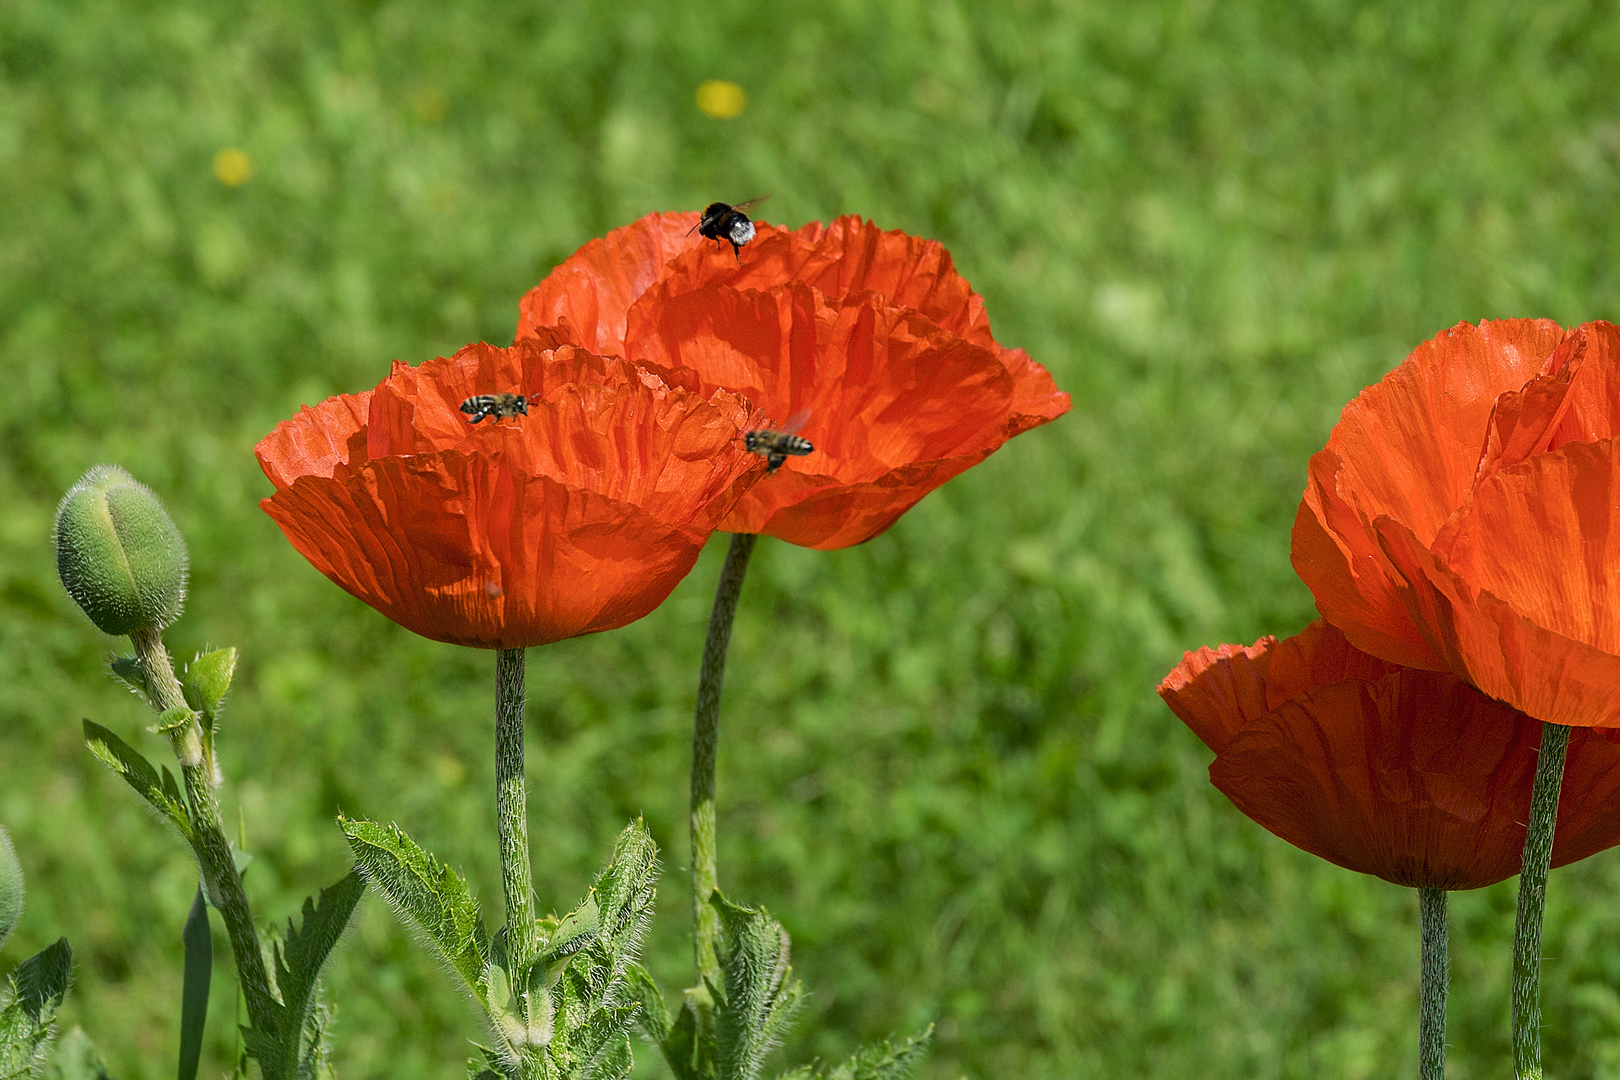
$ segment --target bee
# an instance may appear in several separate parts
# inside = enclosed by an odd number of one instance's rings
[[[470,423],[476,424],[486,417],[494,417],[497,421],[501,418],[527,415],[527,409],[532,400],[520,394],[508,393],[474,395],[468,398],[459,406],[461,412],[471,415]]]
[[[770,196],[762,196],[734,206],[720,202],[714,202],[707,206],[694,230],[703,237],[731,243],[740,265],[740,247],[750,242],[756,234],[755,226],[745,212]]]
[[[788,421],[781,429],[759,428],[744,433],[743,437],[746,450],[767,457],[767,475],[774,473],[786,460],[787,456],[804,456],[813,452],[814,446],[807,440],[796,433],[803,425],[807,415],[801,413]]]

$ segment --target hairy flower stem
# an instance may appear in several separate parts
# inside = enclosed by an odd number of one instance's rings
[[[1445,1073],[1445,1045],[1446,1007],[1449,979],[1448,956],[1448,893],[1441,888],[1419,888],[1421,957],[1419,1036],[1419,1080],[1443,1080]]]
[[[719,580],[702,657],[695,711],[691,782],[690,818],[695,962],[700,981],[705,978],[720,982],[721,975],[715,947],[721,930],[717,912],[706,902],[718,886],[715,793],[720,703],[725,664],[734,617],[749,559],[758,537],[754,534],[733,534]]]
[[[499,649],[496,662],[496,794],[499,848],[508,932],[508,947],[514,961],[513,971],[522,970],[533,957],[528,954],[535,914],[526,815],[524,728],[525,716],[525,649]]]
[[[276,1009],[250,909],[222,824],[212,740],[204,738],[199,716],[193,713],[187,724],[169,734],[181,766],[192,829],[191,842],[212,902],[221,915],[229,937],[251,1025],[260,1031],[274,1034]],[[188,707],[158,630],[149,629],[132,632],[130,638],[154,703],[160,712]]]
[[[1527,827],[1519,887],[1513,956],[1512,1007],[1512,1047],[1516,1080],[1542,1080],[1540,1036],[1540,977],[1541,947],[1547,878],[1550,866],[1558,804],[1570,732],[1569,727],[1544,722]]]

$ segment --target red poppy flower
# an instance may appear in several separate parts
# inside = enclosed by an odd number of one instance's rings
[[[1518,874],[1542,724],[1485,696],[1450,674],[1402,667],[1361,652],[1321,619],[1293,638],[1189,652],[1158,688],[1165,701],[1218,755],[1210,767],[1211,782],[1248,816],[1286,841],[1336,864],[1410,887],[1465,889],[1488,885]],[[1620,732],[1583,729],[1571,733],[1552,864],[1565,866],[1620,842]]]
[[[598,356],[578,347],[530,339],[505,349],[479,344],[413,368],[399,363],[374,391],[334,397],[281,423],[255,449],[276,493],[261,503],[300,552],[333,581],[405,627],[434,640],[490,648],[521,648],[624,625],[652,611],[691,568],[709,534],[761,470],[736,439],[749,422],[746,403],[733,394],[700,392],[692,377]],[[458,408],[469,396],[498,393],[528,395],[527,416],[471,422]]]
[[[1360,648],[1400,664],[1450,672],[1537,719],[1565,725],[1620,726],[1620,440],[1620,330],[1605,322],[1588,323],[1567,333],[1550,321],[1513,320],[1460,325],[1417,348],[1404,363],[1346,407],[1324,450],[1314,456],[1293,534],[1293,566],[1316,596],[1318,609]]]
[[[770,534],[800,545],[831,550],[863,542],[881,533],[928,492],[986,457],[1011,437],[1067,412],[1070,400],[1024,352],[1001,347],[992,337],[982,301],[958,274],[942,245],[847,217],[790,231],[759,223],[739,262],[728,246],[690,234],[698,214],[653,214],[584,246],[523,298],[518,336],[548,332],[600,351],[696,373],[705,389],[724,388],[745,395],[777,425],[802,415],[813,454],[792,459],[749,491],[720,527],[726,531]]]

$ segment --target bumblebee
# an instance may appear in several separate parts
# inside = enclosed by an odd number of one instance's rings
[[[767,475],[775,472],[785,461],[788,456],[802,456],[810,454],[815,449],[809,441],[789,430],[775,430],[764,428],[746,432],[743,437],[746,450],[767,457]]]
[[[527,415],[527,408],[532,400],[520,394],[506,393],[474,395],[461,403],[459,410],[471,416],[470,423],[476,424],[486,417],[494,417],[497,421],[501,418]]]
[[[699,222],[693,229],[703,237],[731,243],[740,265],[740,247],[750,242],[756,235],[755,226],[745,212],[765,200],[769,196],[762,196],[734,206],[720,202],[712,203],[704,210]]]

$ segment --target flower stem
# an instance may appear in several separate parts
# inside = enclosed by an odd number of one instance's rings
[[[251,1024],[258,1031],[281,1036],[275,1026],[277,1004],[272,996],[250,908],[224,831],[218,796],[212,740],[204,740],[199,720],[194,713],[188,725],[170,734],[182,772],[192,828],[190,839],[212,902],[221,915],[229,936]],[[155,705],[161,711],[188,707],[158,630],[150,629],[132,632],[130,638]]]
[[[1540,1009],[1540,975],[1541,945],[1547,879],[1550,866],[1559,797],[1570,731],[1568,727],[1544,722],[1527,828],[1519,887],[1513,956],[1512,1010],[1512,1047],[1516,1080],[1541,1080]]]
[[[508,948],[514,951],[513,971],[521,971],[532,957],[527,955],[534,919],[534,904],[527,828],[524,753],[525,676],[526,652],[522,649],[502,649],[496,655],[496,795],[500,857],[508,932]]]
[[[1449,979],[1448,958],[1448,893],[1441,888],[1419,888],[1421,955],[1419,1036],[1419,1080],[1443,1080],[1445,1072],[1445,1045],[1446,1005]]]
[[[694,955],[699,978],[720,979],[716,945],[720,930],[717,912],[706,902],[718,886],[715,796],[717,748],[721,692],[731,631],[745,573],[757,534],[733,534],[719,580],[702,658],[695,710],[691,782],[690,820],[694,925]]]

